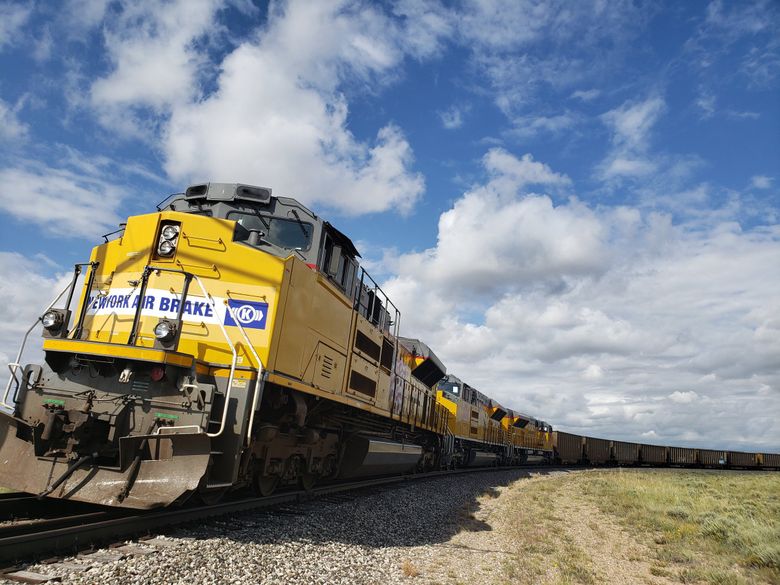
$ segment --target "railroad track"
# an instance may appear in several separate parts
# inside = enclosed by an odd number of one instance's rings
[[[430,472],[404,476],[397,476],[326,485],[309,491],[292,491],[270,496],[238,499],[209,505],[146,511],[108,510],[44,519],[0,527],[0,567],[5,567],[45,555],[62,554],[88,549],[98,544],[121,541],[137,535],[147,535],[165,528],[190,522],[266,508],[282,508],[281,513],[296,513],[291,509],[284,509],[285,505],[301,503],[320,498],[344,498],[348,492],[411,481],[422,481],[460,474],[523,469],[543,471],[549,467],[547,466],[493,467]],[[549,469],[562,470],[558,466]]]
[[[18,492],[0,493],[0,523],[15,522],[25,522],[36,519],[50,518],[77,513],[83,513],[103,509],[99,506],[80,502],[74,502],[51,499],[39,499],[33,495]],[[0,525],[0,535],[5,527],[4,523]]]

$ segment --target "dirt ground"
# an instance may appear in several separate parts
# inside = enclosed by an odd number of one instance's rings
[[[449,542],[410,549],[409,556],[402,568],[411,582],[430,584],[461,584],[466,585],[499,583],[590,584],[667,584],[680,582],[655,562],[656,556],[641,534],[629,532],[577,491],[576,482],[565,481],[567,472],[554,471],[548,474],[518,481],[482,496],[472,510],[463,510],[459,522],[461,529]]]

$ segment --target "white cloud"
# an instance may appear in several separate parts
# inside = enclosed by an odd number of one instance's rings
[[[68,274],[51,275],[52,268],[48,263],[14,253],[0,251],[0,270],[4,274],[13,274],[14,278],[5,278],[0,281],[0,297],[4,298],[0,306],[0,391],[4,392],[9,376],[7,364],[16,359],[24,335],[53,299],[65,286],[70,278]],[[22,363],[42,360],[39,340],[40,328],[30,335]]]
[[[703,93],[696,101],[696,105],[700,108],[701,112],[701,118],[706,119],[710,118],[715,114],[715,109],[716,99],[714,95],[707,93]]]
[[[360,141],[348,130],[348,100],[340,88],[370,81],[381,83],[393,76],[406,53],[403,31],[380,10],[368,8],[356,10],[351,5],[333,2],[307,3],[294,2],[283,8],[272,9],[268,24],[253,42],[242,44],[223,60],[217,90],[210,98],[176,107],[165,135],[166,169],[176,181],[229,179],[272,186],[276,192],[352,214],[390,210],[408,211],[425,190],[422,176],[412,170],[413,153],[400,128],[390,123],[379,129],[373,142]],[[410,50],[430,51],[428,45]]]
[[[603,369],[599,365],[595,364],[590,364],[582,373],[582,377],[586,379],[595,380],[603,378],[604,374]]]
[[[700,399],[700,396],[696,392],[692,391],[676,391],[671,394],[668,397],[670,401],[680,404],[688,404],[696,401]]]
[[[49,233],[69,237],[93,238],[116,227],[121,220],[117,210],[127,191],[104,178],[104,173],[98,169],[97,163],[84,160],[73,160],[68,164],[57,167],[50,167],[34,161],[26,161],[0,169],[0,209],[19,220],[40,226]]]
[[[475,187],[458,200],[451,209],[440,216],[437,248],[418,253],[403,254],[397,260],[400,274],[388,286],[410,301],[420,295],[425,298],[427,288],[441,296],[441,302],[435,301],[426,306],[446,307],[457,301],[478,304],[482,296],[513,290],[518,286],[535,280],[548,281],[555,286],[568,274],[597,274],[603,261],[600,227],[587,209],[575,200],[556,207],[548,196],[528,194],[528,186],[540,186],[557,190],[570,184],[569,179],[527,155],[517,158],[505,150],[494,148],[485,155],[483,163],[491,180],[485,185]],[[435,314],[426,311],[426,320]]]
[[[219,4],[218,0],[178,0],[161,6],[145,3],[126,3],[118,14],[107,22],[104,29],[105,45],[113,67],[109,74],[93,83],[91,89],[91,102],[97,109],[101,120],[105,125],[129,134],[138,134],[141,121],[131,116],[133,108],[150,107],[162,114],[176,103],[183,103],[197,96],[199,89],[198,77],[199,69],[207,65],[206,56],[196,48],[196,40],[215,29],[214,19]]]
[[[602,115],[602,119],[613,131],[612,141],[618,147],[639,150],[646,150],[648,136],[652,128],[665,109],[665,101],[658,97],[651,97],[641,102],[626,102],[621,106]]]
[[[573,92],[570,96],[571,98],[583,100],[581,101],[585,102],[589,102],[595,99],[601,95],[601,91],[597,89],[590,89],[588,90],[578,90]]]
[[[532,0],[486,0],[466,4],[456,17],[458,42],[472,51],[473,67],[492,90],[499,109],[511,119],[520,116],[527,116],[530,106],[538,103],[539,95],[545,92],[586,100],[595,98],[598,90],[571,91],[573,86],[594,83],[624,58],[625,46],[646,19],[646,10],[629,2],[592,3],[550,2],[539,3]],[[556,49],[577,45],[576,54]]]
[[[780,39],[776,33],[780,24],[780,11],[776,2],[772,0],[760,0],[748,3],[723,2],[716,0],[707,5],[706,14],[695,33],[686,43],[686,50],[693,56],[687,60],[696,66],[700,75],[705,76],[721,66],[728,67],[728,72],[724,75],[720,73],[710,82],[714,85],[729,85],[747,82],[749,87],[763,89],[774,87],[780,74]],[[742,78],[737,82],[736,77]]]
[[[780,274],[765,267],[780,265],[780,229],[776,226],[743,230],[732,219],[715,213],[709,221],[674,225],[669,216],[628,207],[592,209],[575,200],[555,207],[547,196],[529,194],[522,186],[555,173],[529,157],[534,172],[504,150],[485,157],[489,180],[468,190],[440,219],[436,247],[392,258],[396,273],[384,284],[392,299],[401,307],[404,334],[425,338],[452,372],[510,407],[530,412],[573,432],[635,440],[647,437],[662,443],[738,448],[775,448],[780,440],[780,426],[772,413],[780,411],[780,306],[775,292],[780,288]]]
[[[751,178],[751,184],[754,188],[761,189],[767,189],[771,188],[774,180],[773,178],[768,176],[762,175],[756,175]]]
[[[9,2],[0,2],[0,51],[4,50],[6,47],[14,45],[23,35],[19,32],[29,19],[32,13],[32,6],[28,6],[18,3],[7,1]]]
[[[16,105],[12,107],[0,98],[0,142],[5,141],[19,141],[25,139],[28,133],[29,129],[28,125],[20,121],[18,117],[18,113],[25,101],[20,100]]]
[[[80,35],[95,28],[100,25],[104,18],[109,4],[111,0],[66,0],[61,14],[65,22],[67,22],[66,33]]]
[[[599,170],[601,178],[605,180],[622,177],[636,177],[646,175],[654,171],[657,165],[647,154],[650,144],[650,132],[667,107],[661,97],[650,97],[640,102],[630,101],[602,115],[601,119],[611,131],[612,149],[600,166]]]
[[[446,110],[439,112],[438,113],[440,119],[443,127],[450,130],[460,128],[463,124],[463,110],[456,106],[452,106]]]
[[[512,124],[512,129],[506,132],[516,137],[529,138],[541,133],[557,134],[574,126],[577,120],[577,116],[568,111],[561,114],[550,116],[518,116],[513,119]]]

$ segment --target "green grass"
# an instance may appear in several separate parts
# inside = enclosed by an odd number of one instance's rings
[[[621,523],[648,541],[657,558],[656,570],[661,574],[670,573],[683,583],[703,583],[724,584],[763,583],[780,584],[780,473],[684,471],[678,470],[616,470],[578,474],[575,481],[582,494],[605,512],[619,519]]]

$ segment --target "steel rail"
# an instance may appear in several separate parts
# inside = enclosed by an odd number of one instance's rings
[[[404,482],[427,480],[467,473],[525,470],[546,470],[549,466],[529,465],[522,466],[468,468],[455,470],[444,470],[408,475],[368,479],[354,482],[330,484],[308,491],[303,490],[287,492],[265,497],[254,497],[197,507],[131,512],[127,515],[79,525],[61,527],[4,538],[0,537],[0,566],[4,566],[39,555],[87,548],[96,543],[109,541],[113,542],[137,534],[148,534],[153,531],[197,520],[240,513],[292,503],[303,502],[338,493]],[[568,468],[550,467],[559,470]]]
[[[85,513],[105,509],[104,507],[94,504],[49,498],[40,499],[34,495],[18,492],[0,493],[0,522],[14,521],[27,522],[48,518],[61,517],[67,514]],[[0,525],[0,532],[4,527]]]
[[[50,530],[71,526],[80,526],[92,522],[96,522],[113,518],[125,511],[123,510],[102,510],[66,516],[60,516],[48,518],[41,518],[20,520],[12,523],[0,525],[0,542],[4,539],[16,537],[37,532],[44,532]]]

